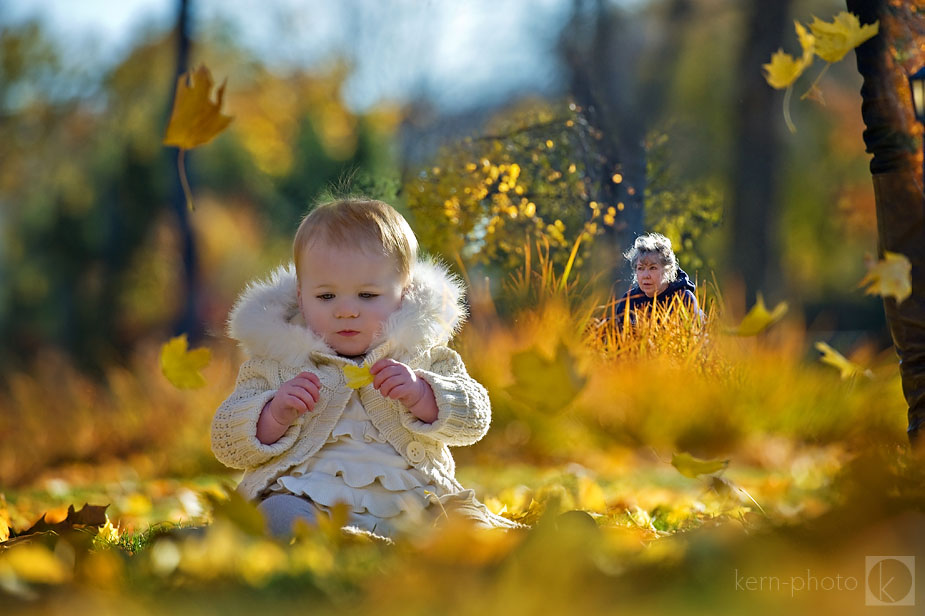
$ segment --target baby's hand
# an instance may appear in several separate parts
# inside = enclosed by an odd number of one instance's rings
[[[374,378],[372,386],[384,396],[399,401],[419,419],[427,423],[431,423],[437,419],[437,407],[435,397],[429,384],[418,376],[410,367],[393,359],[385,358],[378,361],[369,369]]]
[[[296,418],[313,409],[320,396],[320,381],[316,375],[306,371],[283,383],[272,400],[268,403],[265,410],[271,414],[274,420],[282,426],[290,426]]]

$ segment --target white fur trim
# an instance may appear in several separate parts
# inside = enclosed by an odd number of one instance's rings
[[[290,263],[275,269],[268,278],[252,282],[239,297],[229,316],[228,335],[239,342],[249,357],[266,357],[291,365],[301,365],[314,352],[335,354],[322,338],[305,325],[298,306],[297,283],[294,266]],[[403,296],[401,306],[386,322],[382,339],[391,344],[396,355],[413,355],[436,345],[446,344],[455,334],[466,318],[463,283],[441,263],[421,260],[414,264],[411,281]]]

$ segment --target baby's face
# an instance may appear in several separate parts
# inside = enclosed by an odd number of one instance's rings
[[[299,305],[306,324],[326,342],[337,353],[344,356],[356,356],[364,354],[376,339],[388,317],[400,307],[404,281],[393,259],[357,248],[334,247],[323,241],[317,241],[305,248],[300,256]]]

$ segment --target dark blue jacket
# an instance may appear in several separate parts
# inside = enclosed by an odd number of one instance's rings
[[[669,304],[676,295],[680,295],[682,301],[689,307],[702,319],[705,315],[699,308],[695,293],[696,287],[687,274],[679,267],[676,280],[670,283],[664,291],[653,298],[647,296],[638,285],[630,289],[619,301],[616,307],[614,319],[621,325],[628,305],[630,312],[630,322],[635,324],[635,311],[641,308],[649,309],[655,299],[659,304]]]

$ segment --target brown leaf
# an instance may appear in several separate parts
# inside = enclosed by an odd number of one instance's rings
[[[225,82],[217,89],[215,103],[210,99],[213,82],[210,71],[203,64],[194,72],[188,71],[178,78],[173,108],[163,144],[188,150],[209,142],[224,130],[233,118],[222,114],[221,110]]]
[[[93,527],[100,528],[107,524],[106,511],[109,505],[96,506],[85,503],[79,512],[75,510],[72,504],[68,508],[66,517],[61,521],[53,523],[46,521],[47,513],[43,514],[41,518],[25,531],[17,533],[11,533],[12,537],[5,543],[12,543],[18,540],[36,535],[52,533],[61,534],[75,530],[80,530],[86,527]]]

